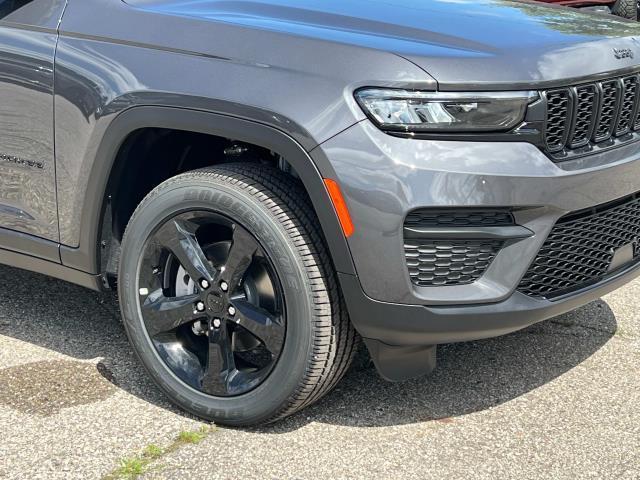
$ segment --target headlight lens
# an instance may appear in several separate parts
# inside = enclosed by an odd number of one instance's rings
[[[360,106],[381,129],[389,131],[412,132],[469,132],[508,131],[523,121],[526,113],[527,105],[539,97],[536,92],[496,92],[464,93],[430,92],[374,88],[358,90],[355,95]]]

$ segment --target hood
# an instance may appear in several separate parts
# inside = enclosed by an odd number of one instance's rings
[[[163,13],[193,17],[390,52],[403,57],[417,65],[435,78],[441,89],[523,88],[563,82],[637,66],[640,59],[640,24],[606,15],[582,13],[576,10],[536,3],[506,0],[276,0],[269,1],[179,0],[126,0],[130,5]]]

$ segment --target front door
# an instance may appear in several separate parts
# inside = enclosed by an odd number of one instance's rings
[[[55,180],[53,111],[54,59],[57,37],[57,28],[67,0],[0,0],[0,229],[21,232],[55,241],[59,241]]]

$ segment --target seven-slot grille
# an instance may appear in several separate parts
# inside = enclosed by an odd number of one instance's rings
[[[640,130],[640,94],[638,74],[627,76],[584,85],[555,89],[544,92],[547,104],[545,135],[545,144],[548,152],[556,155],[566,151],[598,144],[614,138],[622,137],[635,130]]]
[[[634,195],[616,202],[565,216],[556,224],[518,287],[519,291],[530,296],[550,298],[588,286],[601,280],[610,273],[609,269],[616,251],[622,247],[634,244],[634,262],[638,262],[638,242],[640,238],[640,195]]]

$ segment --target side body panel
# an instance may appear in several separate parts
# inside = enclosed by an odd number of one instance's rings
[[[334,173],[328,161],[312,162],[306,152],[366,117],[355,104],[351,92],[355,88],[376,82],[401,87],[435,88],[435,82],[418,67],[397,56],[360,47],[341,46],[318,40],[291,37],[283,34],[228,25],[222,23],[140,10],[115,0],[70,0],[61,26],[56,65],[56,144],[61,238],[63,263],[95,273],[96,261],[90,250],[98,243],[93,222],[99,221],[99,212],[86,213],[87,205],[103,201],[106,193],[99,181],[107,179],[117,148],[131,131],[147,126],[164,126],[215,133],[226,130],[224,116],[250,121],[276,136],[283,135],[297,151],[301,162],[295,169],[309,168],[315,183]],[[144,123],[126,122],[129,126],[105,144],[104,140],[121,115],[140,107],[163,107],[162,117],[146,118]],[[203,124],[186,120],[178,114],[181,109],[218,115]],[[321,196],[316,207],[331,208],[330,203]],[[235,130],[234,139],[243,140],[244,131]],[[101,22],[85,22],[88,17],[100,17]],[[168,31],[190,33],[186,35],[166,35]],[[270,46],[256,50],[257,45]]]
[[[350,253],[336,216],[332,209],[321,175],[304,149],[289,136],[271,127],[258,123],[226,115],[221,115],[192,109],[154,106],[137,106],[124,111],[111,122],[108,131],[103,137],[91,166],[91,172],[87,180],[87,197],[82,212],[78,212],[82,228],[80,234],[80,246],[76,248],[61,246],[60,253],[63,263],[71,268],[98,273],[98,257],[96,248],[102,210],[105,203],[102,195],[91,195],[91,192],[107,192],[109,175],[118,148],[129,132],[147,126],[172,129],[183,129],[195,132],[216,135],[225,138],[232,137],[240,141],[260,145],[278,153],[287,159],[296,171],[300,172],[300,177],[313,200],[331,252],[335,267],[340,271],[350,273],[354,271]],[[320,163],[327,162],[326,158],[320,156]]]
[[[48,239],[58,242],[58,229],[55,184],[53,106],[54,60],[58,23],[64,9],[65,0],[33,0],[14,10],[0,13],[0,46],[0,150],[0,227]],[[5,246],[2,233],[0,231],[0,245]]]

